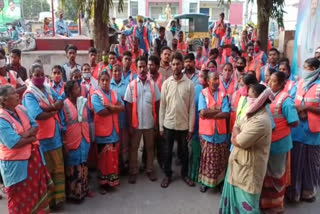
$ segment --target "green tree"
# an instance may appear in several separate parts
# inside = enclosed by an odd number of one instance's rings
[[[261,48],[265,51],[267,50],[268,36],[269,22],[270,18],[273,18],[277,20],[279,27],[283,27],[283,14],[285,13],[284,8],[285,0],[255,0],[256,1],[258,14],[258,38],[261,42]],[[232,0],[227,0],[228,4],[232,2]],[[220,0],[221,3],[224,3],[224,0]],[[248,0],[252,2],[255,1],[253,0]]]
[[[36,19],[39,17],[39,13],[42,12],[46,11],[50,11],[50,6],[46,0],[24,0],[23,2],[22,0],[23,8],[23,14],[24,18],[31,19]]]
[[[109,22],[109,9],[113,7],[113,3],[112,0],[61,0],[61,5],[64,6],[67,4],[72,4],[76,10],[78,14],[86,12],[93,21],[93,31],[92,33],[95,46],[100,54],[103,51],[109,51],[109,30],[108,26]],[[118,11],[123,11],[124,0],[119,0]]]
[[[79,16],[77,9],[75,7],[76,3],[77,4],[76,0],[68,0],[68,3],[62,5],[60,1],[59,8],[59,9],[63,11],[64,13],[64,19],[72,20],[76,20]]]

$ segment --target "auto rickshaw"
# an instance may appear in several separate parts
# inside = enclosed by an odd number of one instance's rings
[[[177,22],[180,28],[185,34],[186,41],[188,42],[190,48],[191,45],[191,50],[195,51],[196,47],[202,45],[202,40],[207,37],[209,38],[210,36],[208,29],[209,23],[209,17],[207,14],[195,13],[192,13],[188,14],[177,15],[173,18],[178,21]]]

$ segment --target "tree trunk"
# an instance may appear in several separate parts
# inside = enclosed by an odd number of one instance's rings
[[[103,9],[103,8],[107,7],[106,15],[109,16],[109,7],[107,1],[103,0],[96,0],[94,6],[93,30],[93,34],[94,44],[98,52],[98,59],[102,57],[101,56],[102,51],[104,51],[108,52],[109,48],[109,41],[108,24],[104,16]]]
[[[261,44],[261,49],[266,52],[267,52],[268,37],[269,19],[272,7],[273,1],[271,0],[257,0],[258,16],[258,39],[260,40]]]

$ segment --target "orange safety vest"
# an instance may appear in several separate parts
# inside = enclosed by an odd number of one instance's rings
[[[238,105],[241,95],[242,94],[238,91],[236,91],[232,94],[231,101],[231,109],[230,116],[229,131],[232,131],[236,120],[236,114]]]
[[[209,57],[210,48],[209,46],[207,50],[204,45],[202,48],[202,56]]]
[[[228,88],[225,88],[223,82],[222,78],[220,78],[219,90],[223,91],[225,95],[226,95],[231,98],[231,97],[236,89],[237,84],[236,83],[234,79],[231,79]]]
[[[130,49],[128,47],[126,44],[123,49],[123,46],[121,44],[117,44],[116,46],[118,50],[119,53],[119,57],[122,57],[124,52]]]
[[[109,115],[105,116],[101,116],[96,113],[94,114],[95,134],[95,135],[101,137],[106,137],[111,135],[113,130],[113,127],[115,127],[117,133],[119,133],[119,128],[118,113],[113,113]],[[99,89],[92,93],[97,95],[101,98],[101,102],[105,105],[109,104],[110,102],[101,89]],[[111,104],[115,105],[117,102],[117,93],[114,91],[110,89],[111,99]]]
[[[56,119],[60,125],[60,120],[57,113],[56,115],[45,120],[36,120],[36,122],[38,125],[39,129],[37,133],[37,139],[39,140],[46,139],[54,137],[56,125]],[[40,107],[48,107],[48,106],[44,101],[40,100],[38,100]],[[54,101],[48,96],[47,98],[52,106],[54,103]],[[24,97],[27,93],[31,93],[32,95],[32,92],[28,90],[26,90],[24,94]]]
[[[19,105],[15,107],[16,112],[21,122],[22,123],[19,122],[5,110],[2,107],[0,110],[0,118],[1,118],[7,121],[12,127],[15,132],[19,135],[28,130],[31,128],[30,121],[27,114],[27,110],[21,105]],[[4,160],[8,161],[13,160],[27,160],[29,159],[31,155],[32,145],[28,144],[18,148],[13,148],[9,149],[9,148],[1,144],[0,147],[0,160]],[[40,145],[38,141],[37,141],[32,143],[32,144],[36,145]]]
[[[165,80],[164,74],[163,76],[159,71],[159,75],[155,83],[156,83],[160,91],[161,91],[162,85]],[[152,79],[154,81],[151,77],[150,74],[148,75],[149,79]]]
[[[218,67],[217,68],[218,72],[221,72],[222,70],[222,68],[226,62],[227,61],[226,56],[222,55],[223,56],[218,56],[216,60],[215,60],[217,64]]]
[[[243,40],[240,41],[241,51],[246,51],[246,47],[248,43],[248,41],[244,42]]]
[[[66,130],[65,134],[66,138],[66,145],[69,150],[75,150],[79,148],[82,138],[83,137],[85,138],[88,143],[90,143],[89,125],[88,120],[88,114],[86,106],[83,109],[82,117],[82,121],[80,122],[79,123],[78,116],[78,111],[72,102],[67,98],[64,102],[64,106],[63,111],[65,117],[66,123]]]
[[[143,40],[145,44],[146,48],[147,53],[149,51],[149,47],[148,34],[148,30],[144,25],[143,28]],[[133,32],[133,38],[136,38],[137,25],[136,27],[135,25]]]
[[[187,42],[182,42],[182,44],[179,42],[178,41],[177,48],[177,49],[181,51],[184,56],[187,55],[188,51],[188,46]]]
[[[137,69],[135,61],[137,57],[138,58],[139,56],[143,56],[144,52],[142,48],[141,50],[139,47],[138,55],[133,51],[135,50],[131,50],[132,52],[132,63],[130,68],[131,72],[137,73]]]
[[[314,84],[307,92],[303,87],[304,80],[302,78],[298,83],[297,91],[295,99],[295,105],[301,105],[303,101],[305,106],[308,106],[319,107],[320,99],[320,84]],[[309,128],[312,133],[316,133],[320,132],[320,128],[319,123],[320,119],[320,115],[318,115],[309,111],[307,111],[308,124]]]
[[[260,64],[262,67],[263,65],[263,61],[262,61],[264,54],[264,52],[260,50],[259,53],[254,56],[254,60],[261,63]]]
[[[10,69],[9,74],[10,83],[4,78],[6,77],[0,76],[0,85],[2,85],[11,84],[15,89],[17,86],[17,73],[15,71],[11,70]]]
[[[219,25],[220,23],[221,22],[217,21],[215,22],[215,26],[219,26],[216,29],[214,33],[220,37],[221,40],[222,38],[225,34],[226,30],[224,22],[222,22],[222,27],[220,27],[220,25]]]
[[[55,90],[54,85],[53,81],[52,83],[51,81],[50,85],[53,90],[60,96],[64,93],[65,84],[66,83],[62,82],[62,86],[59,93]]]
[[[232,43],[232,36],[229,37],[231,38],[227,38],[226,35],[223,39],[224,43],[224,45],[231,45]],[[231,54],[231,48],[223,48],[223,55],[229,57]]]
[[[215,134],[215,128],[217,128],[218,134],[227,134],[227,126],[226,119],[216,119],[218,120],[212,119],[205,119],[199,118],[199,134],[202,135],[206,135],[211,136]],[[216,107],[214,106],[222,107],[222,103],[224,96],[224,92],[223,92],[219,90],[218,92],[217,101],[215,101],[208,87],[204,89],[201,92],[205,98],[207,104],[207,108]]]
[[[290,134],[290,128],[286,119],[283,115],[282,112],[282,107],[283,103],[289,96],[289,94],[287,92],[283,91],[277,95],[275,99],[270,105],[270,110],[272,114],[275,125],[275,129],[272,133],[272,142],[278,141],[278,140],[282,139]]]
[[[205,56],[202,56],[200,59],[198,58],[195,59],[195,67],[199,70],[201,70],[201,66],[206,63],[207,59]]]
[[[103,70],[104,69],[106,69],[108,72],[110,76],[111,79],[112,77],[112,72],[109,68],[109,63],[107,66],[102,62],[100,62],[96,67],[92,75],[95,79],[99,79],[98,78],[100,74]]]
[[[291,89],[292,89],[295,84],[295,81],[289,80],[287,80],[284,90],[285,92],[289,93]]]
[[[139,127],[138,112],[137,99],[138,101],[138,92],[137,79],[136,79],[130,82],[130,88],[133,93],[131,94],[133,94],[132,101],[133,99],[132,106],[132,127],[136,129]],[[150,79],[148,79],[152,96],[152,110],[154,122],[155,126],[156,124],[157,118],[155,106],[155,99],[154,86],[154,81],[153,81]]]
[[[250,71],[255,71],[257,80],[260,81],[261,74],[259,62],[254,59],[250,62],[248,62],[245,68],[245,71],[246,73]],[[265,70],[267,69],[269,68],[265,68]]]

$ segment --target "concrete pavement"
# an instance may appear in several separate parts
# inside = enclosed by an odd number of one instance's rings
[[[179,177],[175,176],[173,181],[167,189],[161,189],[160,184],[163,174],[157,169],[158,181],[154,182],[149,181],[147,177],[143,174],[140,174],[136,184],[128,184],[127,177],[122,177],[120,186],[113,191],[109,192],[105,195],[100,195],[97,191],[97,186],[94,174],[91,184],[91,188],[95,194],[95,198],[87,198],[82,204],[75,204],[67,203],[64,210],[58,213],[98,214],[216,214],[218,209],[220,194],[211,189],[206,193],[201,193],[199,190],[199,186],[193,187],[188,187]],[[320,214],[320,195],[318,195],[318,200],[313,203],[301,203],[295,206],[287,206],[286,213],[293,214]],[[6,208],[7,204],[5,199],[0,200],[0,213],[3,214],[7,212]],[[176,176],[178,172],[176,169]]]

